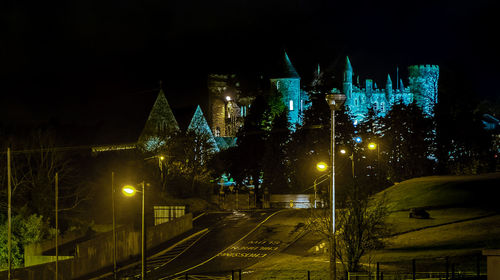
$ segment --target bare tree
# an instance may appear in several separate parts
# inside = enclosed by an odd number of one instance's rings
[[[345,271],[357,271],[361,269],[360,259],[370,251],[384,246],[384,237],[388,236],[390,231],[385,223],[388,213],[385,198],[374,199],[360,192],[358,187],[355,186],[345,194],[345,196],[338,205],[339,207],[336,212],[336,219],[335,250],[329,248],[329,254],[335,251],[336,256],[341,262]],[[309,228],[319,233],[330,242],[331,237],[330,230],[331,223],[329,213],[329,207],[322,209],[314,209],[309,220]]]
[[[16,145],[13,149],[13,154],[11,163],[12,169],[12,183],[14,207],[19,208],[27,205],[34,212],[47,218],[52,216],[54,209],[54,190],[55,174],[57,171],[59,178],[59,188],[60,212],[73,210],[78,207],[81,203],[89,198],[89,189],[85,187],[83,181],[79,178],[78,163],[75,159],[73,152],[69,151],[62,151],[56,147],[56,142],[54,134],[49,131],[38,130],[32,134],[29,140],[19,140],[15,141]]]

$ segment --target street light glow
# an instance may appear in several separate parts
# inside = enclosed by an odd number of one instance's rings
[[[369,143],[368,148],[371,150],[377,149],[375,148],[377,147],[375,143],[371,142],[373,143]]]
[[[134,195],[135,195],[136,191],[137,192],[135,188],[134,187],[130,185],[127,185],[122,188],[122,193],[126,196],[130,197]]]
[[[229,101],[231,101],[231,97],[230,96],[226,96],[226,100]]]
[[[340,152],[342,154],[346,154],[347,152],[345,149],[341,149]]]
[[[324,162],[318,162],[316,166],[317,170],[321,171],[325,171],[327,169],[328,165]]]
[[[360,143],[362,142],[362,138],[358,136],[359,137],[355,137],[355,142]]]

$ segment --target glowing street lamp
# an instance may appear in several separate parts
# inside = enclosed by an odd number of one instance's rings
[[[321,171],[325,171],[328,167],[328,165],[324,162],[318,162],[316,166],[317,170],[323,172]]]
[[[129,197],[134,196],[137,191],[134,187],[130,185],[127,185],[122,188],[122,192],[125,196]]]
[[[377,178],[379,181],[380,183],[380,169],[379,164],[380,166],[379,149],[379,145],[373,142],[371,142],[370,144],[369,142],[368,148],[371,150],[377,150]]]
[[[329,174],[324,174],[314,180],[314,208],[317,208],[317,180]],[[316,165],[317,170],[321,172],[325,171],[328,169],[328,165],[324,162],[318,162]]]
[[[141,191],[137,191],[135,187],[131,185],[127,185],[123,186],[122,191],[123,194],[128,197],[134,196],[137,192],[141,192],[142,194],[142,220],[141,225],[142,223],[141,230],[141,279],[145,279],[145,183],[144,181],[139,184],[141,187]]]
[[[354,170],[354,154],[352,151],[351,154],[349,157],[349,158],[351,161],[351,165],[353,180],[355,175]],[[339,151],[343,156],[344,154],[344,156],[348,154],[348,151],[346,149],[342,149]]]

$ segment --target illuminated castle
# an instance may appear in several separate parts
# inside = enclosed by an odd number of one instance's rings
[[[239,83],[235,75],[230,75],[210,74],[208,78],[209,106],[210,125],[212,132],[215,137],[235,137],[238,130],[243,124],[244,120],[255,97],[242,94]],[[307,103],[308,97],[305,91],[301,90],[300,85],[300,77],[291,62],[285,51],[281,60],[276,69],[270,74],[271,94],[276,94],[280,97],[283,104],[288,107],[288,117],[291,129],[295,129],[297,125],[301,124],[303,112],[307,109]]]
[[[385,88],[378,89],[376,84],[370,79],[366,79],[363,88],[359,81],[359,76],[355,84],[353,82],[353,69],[347,56],[343,80],[343,92],[347,97],[345,105],[349,107],[351,116],[355,124],[365,118],[367,112],[370,107],[380,116],[384,116],[391,108],[393,104],[400,102],[407,104],[411,103],[415,100],[417,105],[428,115],[433,115],[434,107],[438,101],[438,89],[439,67],[436,65],[414,65],[408,67],[409,73],[409,86],[405,87],[401,78],[397,83],[395,90],[390,75],[387,76]]]

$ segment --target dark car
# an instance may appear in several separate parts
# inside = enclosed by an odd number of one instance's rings
[[[425,219],[429,219],[430,218],[430,214],[423,208],[411,208],[409,214],[409,218]]]

